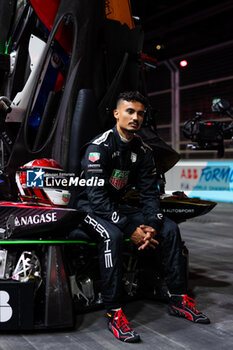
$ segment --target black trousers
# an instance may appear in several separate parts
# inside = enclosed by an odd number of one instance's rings
[[[84,226],[87,233],[96,240],[98,240],[99,258],[100,268],[102,283],[102,295],[103,301],[107,310],[120,307],[121,305],[121,297],[122,261],[122,256],[124,243],[124,239],[127,238],[119,228],[113,224],[99,217],[92,213],[88,213],[84,219]],[[185,259],[182,253],[182,243],[179,229],[176,223],[166,217],[161,228],[156,237],[159,243],[155,250],[150,249],[138,252],[142,258],[148,253],[150,256],[149,262],[153,265],[153,254],[158,256],[154,260],[156,270],[159,253],[161,267],[166,283],[171,294],[186,294],[186,288],[185,273],[186,275]],[[144,219],[140,209],[125,205],[120,207],[120,211],[127,215],[128,219],[139,225],[144,224]],[[153,269],[153,266],[149,267]]]

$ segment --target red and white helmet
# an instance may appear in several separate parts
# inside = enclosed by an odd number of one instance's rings
[[[18,189],[20,199],[24,202],[36,203],[42,205],[63,206],[67,206],[69,202],[70,196],[70,192],[67,186],[64,187],[62,180],[67,177],[64,175],[64,171],[60,165],[56,161],[52,159],[43,158],[41,159],[36,159],[29,162],[19,168],[16,173],[16,182]],[[51,185],[47,186],[45,184],[45,178],[47,178],[46,181]],[[57,178],[56,182],[48,180],[51,180]]]

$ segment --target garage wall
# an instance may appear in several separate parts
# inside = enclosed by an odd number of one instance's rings
[[[178,151],[183,159],[217,159],[217,151],[195,151],[187,149],[187,145],[191,142],[183,137],[182,128],[184,122],[194,117],[196,112],[202,112],[205,120],[213,120],[230,121],[230,119],[211,112],[211,103],[214,98],[219,97],[226,99],[233,105],[233,40],[220,45],[214,46],[207,49],[197,51],[159,63],[157,69],[150,71],[147,75],[148,89],[148,93],[152,107],[156,110],[156,120],[160,136],[169,144]],[[225,152],[224,159],[233,158],[233,145],[231,139],[225,140]],[[189,64],[185,67],[181,68],[179,64],[184,58]]]

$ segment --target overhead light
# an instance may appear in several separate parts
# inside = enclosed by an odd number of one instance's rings
[[[165,45],[163,44],[158,44],[156,45],[155,46],[156,50],[161,50],[165,48]]]
[[[179,63],[181,67],[186,67],[188,64],[187,60],[181,60]]]

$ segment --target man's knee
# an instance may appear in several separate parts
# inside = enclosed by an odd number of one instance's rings
[[[179,227],[178,226],[175,222],[170,219],[166,217],[164,217],[164,221],[160,231],[160,236],[166,239],[176,239],[181,240]]]
[[[116,245],[121,244],[122,241],[123,243],[123,234],[120,229],[113,224],[103,219],[96,216],[97,215],[90,214],[92,215],[87,215],[85,219],[84,220],[87,225],[88,223],[88,229],[95,233],[95,234],[98,238],[99,241],[107,241],[112,244]]]
[[[115,227],[110,228],[109,226],[108,231],[109,237],[111,240],[113,242],[117,244],[122,243],[124,239],[123,234],[120,229],[119,229]]]

